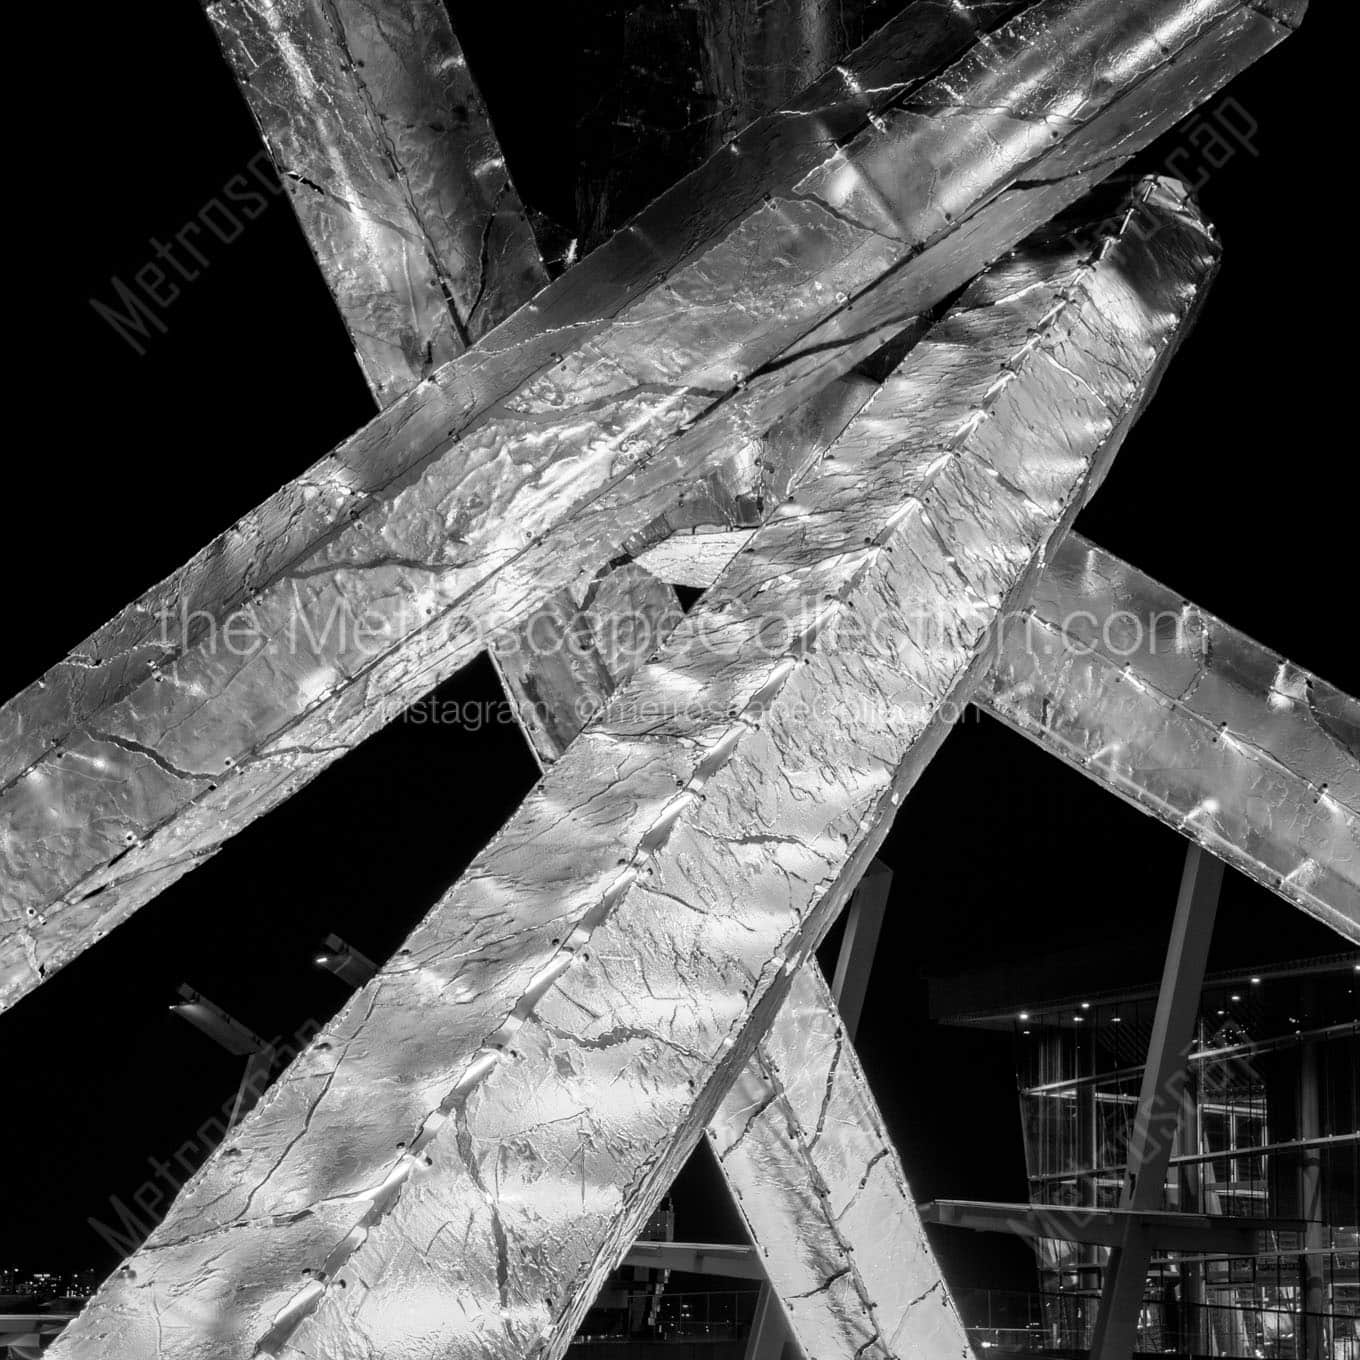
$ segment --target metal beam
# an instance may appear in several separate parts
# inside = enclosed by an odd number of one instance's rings
[[[364,985],[377,973],[379,965],[338,935],[331,933],[326,936],[323,948],[315,957],[315,963],[338,977],[350,987],[356,989]]]
[[[973,700],[996,718],[1353,941],[1360,944],[1360,703],[1211,615],[1089,541],[1071,534],[1048,565],[1026,610],[1009,621],[1001,654]]]
[[[1137,1111],[1129,1139],[1128,1162],[1119,1207],[1131,1216],[1109,1256],[1091,1348],[1092,1360],[1127,1360],[1134,1347],[1152,1246],[1138,1216],[1161,1208],[1180,1115],[1189,1051],[1192,1044],[1223,872],[1222,862],[1194,844],[1188,850],[1154,1019]]]
[[[646,1269],[670,1270],[743,1279],[766,1280],[766,1275],[753,1247],[741,1245],[674,1242],[658,1242],[639,1240],[626,1253],[621,1264]]]
[[[920,1206],[921,1218],[927,1223],[990,1232],[1003,1232],[1029,1238],[1046,1238],[1111,1247],[1119,1245],[1132,1233],[1142,1234],[1152,1249],[1187,1253],[1247,1256],[1256,1254],[1262,1232],[1275,1230],[1296,1231],[1299,1225],[1294,1221],[1237,1218],[1194,1213],[1153,1210],[1144,1211],[1076,1206],[939,1200]]]
[[[178,990],[181,1000],[168,1007],[233,1055],[245,1057],[258,1052],[267,1046],[266,1041],[219,1006],[188,985],[183,983]]]
[[[760,1290],[744,1360],[789,1360],[789,1325],[776,1291],[767,1281]]]
[[[178,989],[183,1001],[169,1007],[234,1056],[244,1056],[247,1061],[228,1118],[228,1128],[234,1127],[255,1105],[267,1087],[278,1060],[277,1048],[185,983]]]
[[[844,372],[1089,188],[1284,36],[1305,8],[1303,0],[1045,0],[1022,7],[914,4],[789,108],[758,123],[514,315],[112,621],[0,713],[0,1006],[17,998],[453,672],[555,590],[588,580],[702,474]]]
[[[1045,567],[1028,608],[1007,623],[1000,655],[973,697],[974,704],[1110,791],[1189,838],[1353,942],[1360,943],[1360,702],[1261,645],[1080,535],[1071,532]],[[715,533],[678,532],[639,558],[665,580],[706,588],[744,544],[749,531]]]
[[[1013,257],[978,281],[838,441],[835,451],[647,664],[576,741],[388,965],[292,1065],[180,1196],[158,1230],[61,1340],[64,1355],[189,1360],[211,1339],[215,1355],[336,1355],[358,1346],[398,1355],[419,1327],[421,1344],[451,1360],[521,1360],[562,1355],[593,1297],[708,1124],[876,851],[902,798],[947,734],[949,705],[963,702],[988,660],[998,618],[1026,597],[1041,558],[1111,459],[1161,372],[1217,265],[1215,241],[1177,189],[1157,180],[1142,186],[1099,244]],[[898,1309],[897,1334],[917,1344],[914,1317],[940,1319],[939,1346],[958,1333],[937,1281]]]
[[[785,1319],[807,1357],[859,1355],[866,1359],[961,1360],[970,1354],[962,1324],[923,1229],[899,1159],[821,971],[810,959],[792,981],[789,997],[709,1126],[709,1138],[782,1309],[766,1321],[771,1333]]]
[[[357,351],[361,368],[380,407],[387,407],[515,310],[547,281],[536,246],[442,0],[388,0],[379,7],[356,0],[262,0],[207,0],[205,7]]]
[[[875,860],[858,886],[847,908],[845,929],[838,955],[831,991],[849,1037],[853,1041],[858,1029],[870,974],[892,883],[892,870],[881,861]]]

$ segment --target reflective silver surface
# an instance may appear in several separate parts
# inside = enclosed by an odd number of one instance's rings
[[[734,1083],[708,1131],[712,1146],[805,1356],[886,1360],[890,1357],[969,1360],[973,1353],[923,1229],[899,1159],[815,961],[809,960],[792,979],[789,994],[753,1058]]]
[[[1360,943],[1360,705],[1351,697],[1260,645],[1074,532],[1039,577],[1031,608],[1008,625],[1000,658],[973,696],[974,703],[1137,806],[1202,844],[1216,856]],[[750,530],[712,534],[678,533],[638,559],[664,579],[704,588],[712,583],[750,537]]]
[[[1304,4],[1269,6],[1233,0],[1045,0],[987,34],[1009,5],[915,4],[788,110],[761,121],[583,262],[119,616],[0,712],[0,866],[0,1006],[13,1000],[441,680],[560,587],[581,590],[627,539],[655,522],[704,469],[722,463],[1067,204],[1285,34]]]
[[[380,6],[360,0],[207,0],[208,13],[347,327],[363,371],[381,407],[411,388],[502,320],[547,281],[536,246],[442,0],[384,0]]]
[[[1360,944],[1360,703],[1267,649],[1095,545],[1071,534],[1048,564],[1027,610],[1008,624],[1000,657],[973,699],[985,710],[1335,929]]]
[[[293,1065],[183,1191],[164,1222],[62,1337],[53,1355],[179,1358],[439,1355],[445,1360],[512,1360],[561,1356],[602,1279],[625,1251],[769,1025],[797,973],[881,842],[897,805],[944,737],[946,706],[964,700],[990,659],[997,619],[1026,599],[1048,543],[1063,532],[1156,380],[1217,261],[1212,238],[1168,184],[1156,182],[1100,250],[1013,257],[979,281],[849,427],[833,452],[674,633],[666,650],[619,691],[392,960]]]
[[[636,562],[606,568],[580,599],[564,589],[533,611],[527,620],[493,640],[489,653],[540,767],[556,760],[610,696],[660,647],[684,615],[673,589]]]

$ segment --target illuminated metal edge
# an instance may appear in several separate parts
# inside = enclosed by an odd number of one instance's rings
[[[1074,269],[1071,256],[1008,261],[981,280],[848,429],[830,459],[758,534],[725,577],[539,783],[519,811],[380,973],[297,1060],[180,1194],[168,1217],[62,1337],[56,1356],[219,1360],[233,1356],[399,1355],[414,1347],[455,1360],[561,1357],[607,1272],[621,1259],[785,999],[793,979],[869,864],[901,799],[945,737],[944,706],[966,697],[991,659],[996,620],[1027,597],[1048,543],[1064,531],[1149,393],[1217,262],[1212,238],[1165,181],[1153,183],[1117,237]]]
[[[901,1356],[971,1356],[972,1352],[925,1233],[896,1152],[819,969],[811,959],[793,978],[788,996],[754,1056],[729,1091],[708,1130],[712,1146],[804,1354],[813,1357],[854,1356],[872,1360]]]
[[[446,677],[557,589],[586,583],[628,537],[656,520],[702,469],[722,462],[1068,204],[1286,34],[1287,28],[1243,0],[1044,0],[986,36],[967,26],[968,7],[915,4],[819,86],[786,111],[759,122],[588,258],[107,626],[0,712],[0,868],[0,1004],[6,1006]],[[225,647],[221,622],[246,605],[253,646]],[[194,619],[187,650],[162,642],[157,617]],[[966,47],[968,52],[934,82],[921,78]]]
[[[1227,863],[1360,944],[1360,703],[1251,639],[1074,532],[1069,535],[1039,579],[1031,609],[1008,623],[999,661],[973,696],[973,703],[1140,809],[1195,840]],[[638,559],[663,579],[709,587],[750,533],[677,534]],[[1161,621],[1162,633],[1138,632],[1134,620],[1147,629],[1150,620]]]
[[[608,568],[588,589],[583,603],[567,590],[560,591],[517,626],[493,640],[489,651],[531,748],[542,768],[557,759],[607,698],[664,641],[684,613],[672,586],[676,578],[656,572],[669,566],[666,550],[680,524],[709,527],[715,522],[760,525],[825,452],[874,393],[889,370],[870,375],[881,359],[836,379],[757,439],[750,440],[711,474],[680,493],[675,504],[632,539],[627,548],[664,536],[653,553],[643,552],[623,566]],[[749,540],[754,528],[735,534],[697,534],[686,543],[722,541],[726,562]],[[879,353],[902,357],[925,331],[925,320],[909,325]],[[614,638],[613,660],[605,662],[595,638]],[[573,639],[570,647],[554,646],[556,639]],[[702,584],[711,586],[717,571]]]
[[[353,341],[363,371],[382,408],[425,378],[521,305],[546,279],[532,234],[441,0],[386,0],[379,6],[358,0],[209,0],[205,7]]]
[[[973,698],[986,711],[1347,937],[1360,944],[1360,703],[1257,643],[1102,549],[1073,534],[1052,557],[1025,612],[1008,623],[997,664]]]

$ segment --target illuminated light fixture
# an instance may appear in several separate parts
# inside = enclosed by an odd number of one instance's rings
[[[1091,1003],[1087,1002],[1082,1002],[1081,1005],[1082,1010],[1089,1010],[1091,1007]]]
[[[1233,994],[1231,997],[1231,1001],[1235,1003],[1241,1002],[1242,998],[1241,994]]]
[[[1030,1036],[1032,1032],[1028,1029],[1023,1031],[1023,1036]]]
[[[1216,1013],[1219,1016],[1224,1016],[1227,1012],[1223,1009],[1218,1009]]]
[[[1026,1021],[1030,1019],[1030,1016],[1028,1012],[1020,1012],[1018,1018],[1022,1021]]]
[[[1251,985],[1260,985],[1262,980],[1259,976],[1254,976],[1250,979]]]
[[[1075,1023],[1084,1023],[1085,1017],[1080,1014],[1076,1014],[1073,1018]]]
[[[325,966],[329,964],[330,960],[328,955],[323,954],[316,956],[315,963],[319,966]]]
[[[1114,1015],[1111,1019],[1111,1023],[1122,1023],[1122,1018],[1118,1015]]]

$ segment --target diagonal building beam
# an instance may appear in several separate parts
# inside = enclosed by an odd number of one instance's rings
[[[973,698],[980,707],[1111,790],[1355,942],[1360,944],[1360,703],[1270,650],[1088,541],[1071,534],[1049,562],[1025,611],[1008,622],[998,660]]]
[[[1070,202],[1288,32],[1305,0],[1041,0],[1008,19],[1015,6],[962,0],[950,6],[916,3],[790,108],[763,120],[495,330],[141,599],[0,711],[0,1006],[11,1002],[459,667],[556,589],[587,581],[706,468],[777,421]]]
[[[205,7],[350,335],[362,369],[380,407],[386,407],[497,324],[547,281],[535,243],[442,0],[292,0],[207,0]]]
[[[457,1360],[561,1357],[603,1277],[622,1256],[781,1006],[796,975],[880,844],[899,802],[945,735],[942,706],[965,697],[988,662],[997,620],[1030,591],[1037,564],[1108,462],[1166,362],[1217,262],[1211,236],[1168,184],[1152,182],[1103,244],[1075,264],[1069,252],[1009,260],[980,281],[846,431],[828,462],[755,538],[727,575],[541,781],[517,814],[379,974],[291,1068],[181,1195],[166,1220],[60,1341],[57,1356],[177,1357],[396,1355],[413,1346]]]

